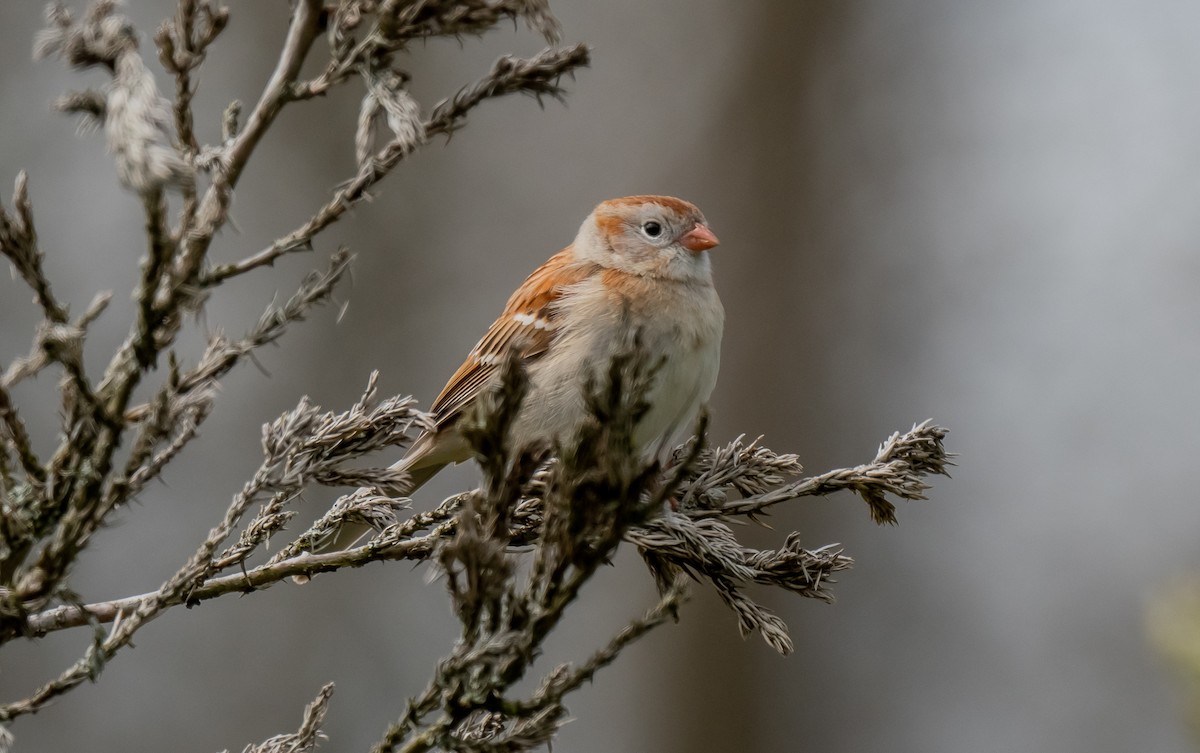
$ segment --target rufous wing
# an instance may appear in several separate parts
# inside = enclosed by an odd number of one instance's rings
[[[435,420],[435,433],[455,423],[467,407],[487,389],[510,351],[515,349],[518,356],[528,364],[547,352],[560,325],[558,313],[554,304],[568,288],[596,272],[596,267],[576,260],[572,247],[568,246],[531,273],[509,299],[503,312],[474,347],[435,400],[431,409]]]

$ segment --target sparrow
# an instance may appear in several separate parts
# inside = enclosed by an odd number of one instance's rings
[[[605,200],[584,220],[573,242],[533,271],[510,297],[504,309],[443,388],[431,407],[432,426],[421,434],[394,468],[409,474],[409,494],[446,466],[469,459],[473,452],[457,427],[465,411],[498,383],[504,361],[514,349],[529,378],[528,391],[510,431],[514,446],[568,439],[587,415],[585,392],[589,377],[602,373],[637,331],[646,355],[659,361],[646,397],[647,410],[635,428],[634,443],[644,451],[661,453],[673,438],[689,428],[715,388],[725,313],[713,284],[709,251],[720,243],[697,206],[673,197],[644,195]],[[345,531],[336,538],[345,544]]]

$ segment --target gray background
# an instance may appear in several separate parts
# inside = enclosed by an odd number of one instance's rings
[[[184,560],[258,462],[258,427],[306,394],[330,408],[349,405],[375,368],[385,392],[412,392],[427,404],[521,278],[566,242],[597,200],[632,193],[673,193],[701,205],[723,242],[713,259],[728,317],[721,379],[713,399],[715,439],[764,433],[768,446],[797,452],[811,470],[864,461],[887,434],[929,416],[948,426],[961,465],[924,503],[903,505],[898,529],[873,527],[862,504],[842,495],[781,510],[763,544],[797,527],[811,546],[840,541],[857,560],[830,606],[762,592],[791,625],[799,651],[781,659],[755,637],[739,640],[733,618],[706,593],[576,696],[557,751],[1178,751],[1188,749],[1171,675],[1146,645],[1143,609],[1157,587],[1200,565],[1195,475],[1197,406],[1200,134],[1200,5],[1183,1],[841,2],[558,1],[567,39],[594,43],[594,65],[579,75],[566,107],[517,98],[483,106],[446,149],[439,143],[412,159],[309,254],[239,280],[218,294],[184,350],[194,355],[206,330],[244,331],[276,290],[284,295],[339,242],[359,253],[344,319],[326,307],[259,359],[231,376],[199,443],[114,526],[99,533],[73,584],[89,600],[151,590]],[[399,563],[168,612],[89,685],[14,727],[20,750],[231,750],[297,725],[301,708],[325,681],[337,681],[324,750],[363,750],[423,684],[456,633],[441,586]],[[48,110],[57,93],[104,79],[29,60],[41,2],[6,2],[0,13],[0,196],[20,167],[28,170],[50,274],[78,311],[97,289],[114,289],[115,302],[89,340],[88,360],[98,369],[129,326],[129,282],[142,249],[138,201],[118,187],[99,133],[75,137],[75,123]],[[302,221],[352,169],[356,96],[350,92],[288,110],[246,174],[214,258],[225,261],[255,250]],[[206,67],[198,100],[200,136],[212,141],[228,99],[255,100],[283,32],[284,2],[232,3],[235,20]],[[546,662],[579,658],[652,601],[653,587],[636,558],[626,553],[595,582],[547,651]],[[501,52],[533,53],[540,45],[529,33],[506,30],[482,41],[433,41],[404,58],[423,106],[475,77]],[[76,630],[0,653],[0,692],[10,701],[54,675],[82,651],[88,636]],[[0,360],[25,353],[36,314],[21,284],[0,279]],[[42,447],[54,440],[53,375],[18,390]],[[146,33],[169,13],[168,3],[130,0],[130,11]],[[465,466],[427,486],[426,501],[470,483],[476,471]],[[329,500],[313,493],[307,515]]]

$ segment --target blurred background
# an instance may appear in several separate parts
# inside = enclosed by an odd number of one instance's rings
[[[344,316],[328,306],[230,378],[201,438],[116,526],[97,535],[72,585],[88,601],[153,590],[191,553],[260,460],[259,427],[307,394],[327,408],[347,407],[378,368],[383,390],[431,400],[523,276],[568,241],[598,200],[633,193],[672,193],[699,204],[723,242],[713,260],[728,319],[712,439],[763,434],[768,447],[798,453],[811,472],[867,461],[887,434],[930,416],[952,429],[948,447],[961,455],[953,479],[937,479],[929,501],[902,505],[898,528],[875,528],[861,502],[841,495],[782,508],[753,540],[764,545],[797,528],[811,547],[839,541],[856,561],[830,606],[768,591],[757,595],[787,619],[799,650],[780,658],[756,636],[740,640],[733,616],[700,590],[681,619],[640,642],[569,704],[574,715],[555,751],[833,750],[903,752],[1192,750],[1178,680],[1147,639],[1146,605],[1171,582],[1200,567],[1195,473],[1200,362],[1200,228],[1195,208],[1200,191],[1200,5],[1179,0],[842,2],[558,0],[566,40],[594,44],[593,64],[572,84],[567,106],[514,98],[483,105],[450,144],[426,148],[307,253],[223,287],[184,344],[194,356],[210,331],[241,332],[341,242],[359,254]],[[13,727],[19,750],[233,750],[297,726],[301,710],[325,681],[336,681],[325,750],[364,750],[423,685],[457,633],[442,586],[397,563],[167,612],[88,685]],[[7,204],[17,170],[28,169],[42,246],[59,294],[79,312],[97,289],[115,290],[114,305],[92,330],[87,357],[97,370],[128,331],[132,274],[142,250],[140,204],[118,185],[100,133],[76,136],[74,121],[50,111],[57,94],[105,80],[29,59],[42,4],[23,1],[0,9],[0,195]],[[353,169],[352,136],[359,92],[288,108],[245,175],[234,203],[235,230],[221,236],[213,257],[223,262],[257,250],[305,219]],[[227,101],[254,102],[284,34],[285,2],[230,3],[234,19],[204,68],[197,102],[200,137],[214,142]],[[582,658],[655,598],[651,579],[628,551],[594,583],[549,647],[543,664]],[[434,40],[402,59],[425,108],[482,73],[499,53],[534,54],[541,41],[521,28],[477,40]],[[89,635],[76,631],[8,646],[0,658],[0,692],[11,701],[57,674],[84,650]],[[37,314],[20,282],[0,279],[0,362],[27,353]],[[17,392],[42,448],[54,441],[53,374]],[[464,465],[421,490],[426,505],[475,481],[476,470]],[[163,0],[127,0],[145,39],[173,5]],[[331,498],[313,493],[304,512],[313,517]]]

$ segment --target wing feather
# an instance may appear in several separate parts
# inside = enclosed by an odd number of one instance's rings
[[[595,266],[578,263],[570,246],[552,257],[529,276],[509,299],[503,312],[473,349],[436,398],[431,409],[435,419],[435,431],[439,431],[453,424],[470,404],[489,388],[509,350],[514,348],[527,364],[547,352],[560,324],[554,305],[566,288],[586,278],[596,270]]]

